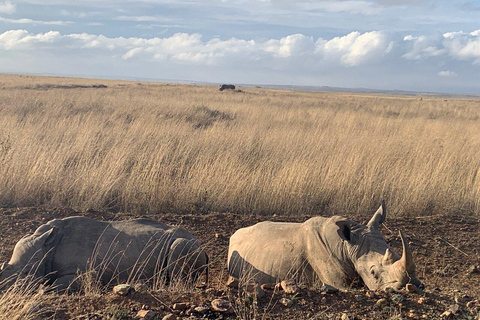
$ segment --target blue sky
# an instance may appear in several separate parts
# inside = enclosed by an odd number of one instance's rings
[[[101,1],[97,0],[0,0],[0,72],[31,73],[103,77],[168,79],[238,83],[333,86],[469,93],[480,93],[480,0],[398,0],[328,0],[324,1],[304,0],[134,0]]]

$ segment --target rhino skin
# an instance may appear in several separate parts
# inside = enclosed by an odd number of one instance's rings
[[[340,216],[326,217],[314,217],[302,223],[289,223],[265,221],[252,226],[237,230],[231,237],[228,254],[228,269],[231,276],[242,281],[255,281],[261,283],[270,283],[285,280],[293,280],[310,285],[319,280],[326,284],[342,289],[347,289],[359,276],[370,290],[384,290],[389,287],[396,290],[404,288],[407,283],[412,283],[421,288],[423,287],[417,278],[410,248],[404,236],[400,231],[403,248],[403,253],[401,257],[392,252],[379,230],[379,226],[385,221],[386,213],[384,201],[365,227],[349,219]]]
[[[78,274],[94,270],[103,284],[109,284],[113,281],[127,281],[163,279],[167,283],[175,281],[186,281],[195,282],[205,270],[208,283],[208,258],[197,240],[185,229],[172,227],[150,219],[140,219],[121,221],[99,221],[84,217],[78,216],[52,220],[36,229],[35,233],[24,237],[16,244],[10,261],[1,266],[0,283],[3,279],[12,283],[17,276],[33,275],[38,278],[45,278],[46,283],[55,285],[59,290],[69,289],[78,290]]]

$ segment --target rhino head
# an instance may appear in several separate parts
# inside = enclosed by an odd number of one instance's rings
[[[402,242],[403,250],[401,257],[388,248],[389,247],[379,230],[380,225],[385,221],[386,215],[385,203],[382,200],[382,204],[370,220],[366,226],[356,224],[352,221],[337,223],[340,224],[339,229],[344,240],[351,261],[356,271],[367,287],[371,290],[383,290],[390,288],[397,290],[403,289],[408,282],[420,288],[424,288],[416,276],[415,266],[410,248],[406,239],[400,230],[400,237]]]
[[[41,233],[37,231],[32,235],[28,235],[19,240],[15,246],[11,259],[8,263],[4,262],[0,268],[0,284],[12,284],[15,280],[14,276],[20,276],[33,275],[37,277],[42,277],[46,275],[47,271],[47,267],[52,249],[52,247],[56,241],[56,236],[58,228],[54,227]]]

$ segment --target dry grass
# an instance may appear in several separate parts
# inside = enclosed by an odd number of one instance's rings
[[[0,206],[44,205],[145,212],[206,212],[210,211],[269,214],[276,213],[354,213],[375,208],[384,197],[392,214],[416,215],[463,211],[480,215],[480,100],[357,95],[334,93],[310,93],[249,88],[242,92],[219,92],[216,87],[138,83],[112,81],[11,76],[1,75],[0,99]],[[105,84],[108,88],[78,87]]]

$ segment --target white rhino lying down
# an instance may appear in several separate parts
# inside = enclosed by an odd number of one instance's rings
[[[67,288],[77,289],[76,279],[79,273],[94,269],[103,284],[109,284],[112,280],[131,281],[142,279],[154,281],[160,279],[167,281],[195,281],[205,271],[208,282],[208,258],[197,240],[187,231],[181,228],[175,228],[150,219],[140,219],[125,221],[104,222],[82,217],[70,217],[63,219],[55,219],[39,227],[33,234],[23,237],[16,245],[9,263],[4,263],[1,268],[0,281],[6,279],[13,280],[15,275],[23,276],[27,274],[32,274],[37,277],[45,277],[48,283],[56,285],[60,291]]]
[[[228,268],[230,276],[243,281],[255,280],[261,283],[270,283],[282,280],[294,280],[308,284],[312,284],[317,280],[338,288],[345,289],[359,276],[370,290],[391,288],[396,289],[404,288],[407,283],[412,283],[419,287],[423,287],[416,277],[414,264],[408,244],[402,233],[400,233],[403,245],[403,253],[401,257],[392,252],[378,229],[386,216],[385,204],[382,200],[382,205],[374,215],[366,226],[360,225],[353,221],[339,216],[334,216],[330,218],[314,217],[302,223],[262,222],[252,226],[240,229],[231,236],[228,255]]]

